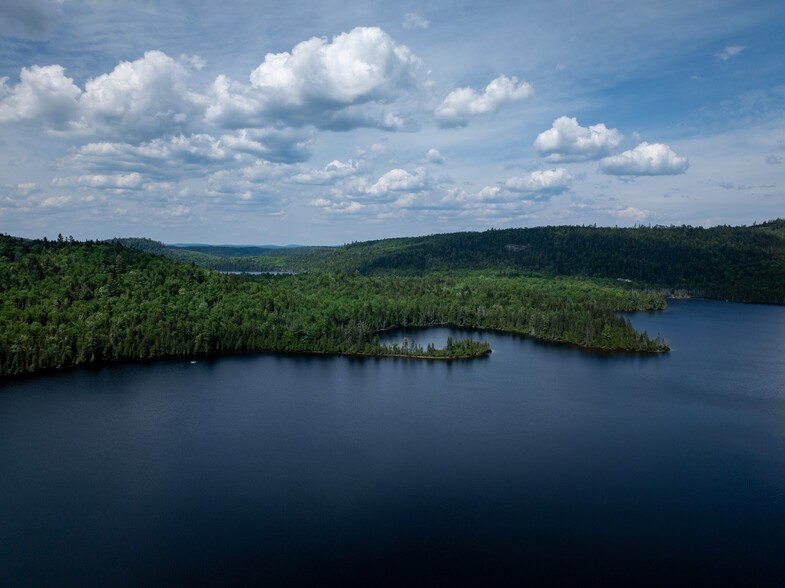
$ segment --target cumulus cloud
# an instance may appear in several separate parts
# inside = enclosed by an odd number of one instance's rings
[[[65,76],[64,68],[58,65],[40,67],[35,65],[29,68],[22,68],[20,75],[20,82],[12,88],[7,85],[7,78],[0,78],[0,123],[17,122],[34,122],[43,124],[45,128],[55,131],[64,131],[74,127],[79,116],[80,107],[79,98],[82,92],[72,79]]]
[[[657,143],[650,144],[646,142],[642,142],[633,149],[624,152],[618,155],[604,158],[600,161],[599,170],[605,174],[623,176],[638,176],[677,175],[686,172],[689,166],[688,158],[678,156],[668,145]]]
[[[533,94],[533,89],[531,85],[525,82],[519,82],[517,78],[501,75],[490,82],[482,92],[478,92],[470,87],[456,89],[449,93],[443,101],[436,109],[434,113],[438,124],[443,127],[450,127],[465,126],[470,118],[481,115],[496,112],[503,104],[527,98]]]
[[[315,38],[299,43],[289,52],[266,55],[264,60],[250,75],[250,85],[237,83],[222,75],[215,80],[205,118],[212,123],[231,128],[239,128],[263,125],[272,120],[282,121],[294,126],[313,124],[317,126],[329,126],[340,111],[346,108],[363,104],[389,102],[403,90],[414,86],[420,62],[406,46],[399,45],[379,27],[359,27],[335,37],[330,42],[322,38]],[[394,125],[394,120],[380,123],[389,126]],[[356,121],[354,126],[360,126],[363,121]]]
[[[587,127],[581,127],[576,118],[562,116],[554,121],[551,128],[539,134],[534,142],[534,146],[540,156],[545,156],[549,162],[565,162],[584,161],[600,159],[608,154],[621,143],[623,136],[617,129],[609,129],[601,123]]]
[[[374,184],[367,188],[366,192],[370,195],[378,197],[387,195],[393,192],[416,192],[424,190],[428,187],[428,180],[425,168],[418,168],[414,174],[400,168],[396,168],[387,172],[378,179]]]
[[[512,192],[547,196],[559,194],[567,191],[570,187],[573,177],[564,167],[550,170],[535,171],[525,176],[509,178],[504,185],[506,189]]]
[[[21,69],[19,82],[14,84],[0,77],[0,123],[37,123],[50,133],[80,135],[93,138],[122,138],[128,141],[140,141],[204,129],[204,122],[228,129],[313,126],[336,131],[365,127],[394,131],[409,131],[418,129],[410,115],[390,108],[396,99],[417,86],[421,61],[405,46],[398,44],[379,27],[359,27],[330,40],[314,38],[298,44],[289,52],[269,54],[250,75],[249,83],[234,82],[225,75],[218,76],[206,94],[195,92],[189,86],[192,71],[203,68],[204,60],[197,56],[182,55],[178,60],[160,51],[149,51],[137,60],[120,62],[113,70],[89,79],[81,89],[60,65],[33,66]]]
[[[51,132],[106,136],[121,136],[134,139],[144,139],[174,131],[186,123],[196,108],[196,97],[185,86],[190,72],[184,65],[159,51],[150,51],[134,62],[121,62],[110,72],[87,81],[84,91],[77,86],[60,65],[34,66],[21,70],[19,83],[12,88],[8,86],[6,79],[0,80],[0,122],[35,122]]]
[[[356,175],[362,167],[362,163],[350,159],[345,162],[334,160],[325,165],[323,169],[303,172],[292,176],[291,182],[301,184],[324,185],[333,183],[337,180]]]
[[[85,90],[80,99],[83,117],[90,132],[105,135],[117,134],[150,137],[181,127],[193,113],[195,96],[188,91],[187,82],[190,72],[184,65],[160,51],[147,51],[143,57],[132,62],[124,61],[117,65],[112,72],[93,78],[86,83]]]
[[[724,61],[726,61],[740,54],[746,47],[742,45],[735,45],[731,46],[727,46],[720,52],[714,55]]]
[[[414,13],[406,13],[402,24],[405,29],[428,29],[429,25],[430,25],[429,21],[421,16]]]
[[[312,205],[332,214],[356,214],[362,212],[367,206],[357,201],[340,200],[338,201],[330,200],[323,198],[316,198],[311,203]]]
[[[446,163],[446,159],[436,148],[432,148],[427,151],[425,156],[425,160],[430,163],[436,164],[440,165]]]

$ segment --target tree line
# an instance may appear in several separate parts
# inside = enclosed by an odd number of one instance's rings
[[[724,226],[709,228],[686,226],[615,228],[588,226],[554,226],[455,233],[354,243],[339,247],[300,248],[268,250],[262,255],[235,256],[237,250],[218,247],[203,247],[196,251],[159,245],[158,253],[214,269],[240,271],[285,271],[304,272],[337,271],[367,275],[386,274],[424,275],[437,271],[502,270],[524,276],[579,276],[628,281],[639,287],[681,290],[695,296],[750,302],[785,304],[785,220],[780,219],[756,225],[736,227]]]

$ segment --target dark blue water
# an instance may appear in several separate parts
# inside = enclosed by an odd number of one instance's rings
[[[673,352],[662,356],[606,355],[487,333],[494,352],[488,359],[465,362],[266,356],[120,366],[14,381],[0,387],[0,586],[94,586],[188,584],[322,584],[352,581],[418,584],[431,582],[660,583],[783,585],[785,569],[785,308],[703,301],[673,302],[664,313],[632,315],[635,326],[670,338]],[[414,333],[418,343],[443,342],[447,330]]]

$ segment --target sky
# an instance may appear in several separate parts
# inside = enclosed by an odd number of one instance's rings
[[[751,224],[785,216],[785,9],[783,1],[645,0],[450,2],[205,0],[0,0],[0,232],[25,237],[72,235],[79,240],[134,236],[172,243],[333,245],[380,238],[496,228],[570,224],[607,226]]]

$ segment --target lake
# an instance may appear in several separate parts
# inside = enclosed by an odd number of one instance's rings
[[[265,355],[119,365],[11,381],[0,386],[0,586],[144,586],[188,583],[306,585],[348,582],[415,584],[509,582],[596,584],[736,583],[747,585],[783,585],[785,569],[785,307],[702,301],[672,301],[665,312],[630,315],[635,327],[670,339],[672,353],[652,356],[593,353],[498,333],[471,334],[489,340],[494,352],[486,359],[458,362]],[[468,335],[453,329],[396,333],[425,344]]]

